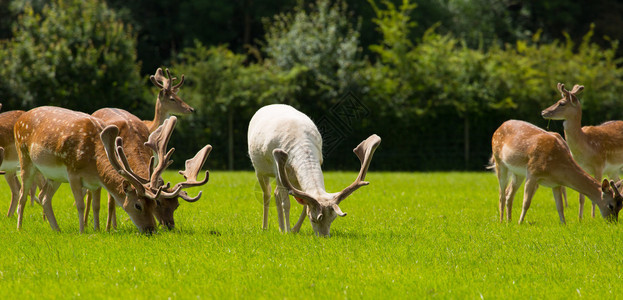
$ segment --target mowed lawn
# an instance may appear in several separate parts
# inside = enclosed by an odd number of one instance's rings
[[[559,224],[551,190],[541,187],[537,193],[523,225],[516,224],[521,208],[522,192],[516,196],[513,223],[498,224],[497,181],[493,173],[382,173],[371,170],[367,177],[371,184],[360,189],[342,203],[340,208],[349,215],[333,222],[330,239],[315,237],[307,219],[300,234],[283,235],[279,232],[276,213],[272,204],[268,231],[261,230],[262,206],[253,172],[212,172],[210,182],[203,187],[204,197],[196,203],[182,203],[176,214],[176,231],[161,230],[153,236],[140,235],[123,210],[118,208],[120,228],[113,232],[94,232],[91,221],[85,234],[78,234],[78,221],[70,192],[65,184],[52,201],[62,233],[53,232],[41,215],[42,210],[38,205],[26,207],[24,229],[16,231],[16,217],[4,217],[10,199],[7,185],[0,181],[0,244],[0,299],[94,298],[157,299],[238,298],[414,298],[549,298],[620,298],[623,281],[623,226],[605,222],[601,217],[590,219],[590,204],[581,223],[577,219],[577,193],[568,191],[570,207],[566,210],[567,225]],[[351,172],[327,172],[325,178],[328,191],[337,191],[350,184],[357,174]],[[291,222],[297,221],[302,206],[292,200]],[[176,183],[182,178],[171,171],[165,175]],[[103,207],[101,219],[104,225],[106,213]]]

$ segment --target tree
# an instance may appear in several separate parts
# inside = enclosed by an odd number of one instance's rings
[[[350,23],[348,16],[348,10],[345,1],[337,1],[333,4],[327,0],[318,0],[306,7],[302,1],[292,12],[281,13],[270,19],[265,20],[266,32],[264,50],[277,67],[284,70],[290,70],[302,66],[308,70],[304,81],[299,82],[300,90],[297,96],[299,103],[309,111],[326,110],[338,101],[348,91],[360,93],[357,79],[358,71],[363,65],[359,43],[359,34],[356,25]]]
[[[216,148],[227,149],[227,158],[220,157],[220,161],[227,161],[226,168],[233,170],[236,164],[236,157],[243,157],[246,161],[246,155],[235,155],[244,153],[246,149],[246,143],[240,143],[236,147],[235,140],[245,140],[248,122],[255,111],[261,106],[271,103],[287,103],[291,101],[297,88],[294,83],[303,69],[299,68],[283,71],[272,65],[270,61],[261,61],[257,63],[245,64],[246,56],[241,54],[236,54],[223,45],[215,47],[207,47],[198,42],[195,46],[187,48],[181,53],[179,61],[174,63],[174,67],[179,70],[184,70],[187,80],[184,89],[184,100],[198,110],[196,114],[189,116],[189,126],[195,129],[186,132],[182,138],[186,140],[203,141],[210,143]],[[219,161],[218,153],[215,153],[215,161]]]
[[[113,105],[131,110],[136,109],[143,95],[136,57],[136,46],[135,37],[129,28],[119,21],[115,12],[109,9],[105,3],[97,0],[57,0],[45,6],[40,13],[36,13],[31,6],[26,5],[13,29],[12,39],[0,42],[0,75],[3,79],[0,85],[0,97],[11,107],[32,107],[44,105],[55,105],[91,113],[98,108]]]

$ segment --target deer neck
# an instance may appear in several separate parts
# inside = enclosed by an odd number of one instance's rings
[[[125,192],[123,189],[123,183],[124,179],[116,172],[110,163],[103,146],[103,145],[100,141],[96,146],[96,167],[101,184],[109,193],[114,198],[118,205],[122,206],[125,196]]]
[[[564,128],[565,138],[572,152],[572,153],[576,154],[584,152],[584,148],[588,145],[585,134],[582,130],[581,119],[582,115],[581,110],[571,118],[567,118],[563,123]]]
[[[321,151],[311,143],[307,144],[297,144],[290,152],[290,161],[289,165],[295,176],[301,189],[310,194],[317,196],[327,193],[325,189],[324,180],[320,163],[321,159]]]
[[[168,114],[163,107],[163,105],[160,98],[160,94],[159,93],[157,100],[155,108],[155,113],[153,121],[149,122],[148,126],[149,128],[149,133],[153,132],[165,121],[168,116]]]
[[[578,166],[574,164],[574,170],[570,170],[567,172],[568,176],[566,176],[566,185],[572,188],[578,192],[587,196],[592,202],[596,204],[601,205],[602,201],[601,190],[601,184],[595,179],[583,170]]]

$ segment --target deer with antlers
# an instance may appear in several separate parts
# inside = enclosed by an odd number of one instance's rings
[[[178,79],[172,76],[167,68],[166,70],[167,78],[160,67],[155,74],[150,76],[150,79],[154,85],[160,89],[157,98],[155,109],[155,115],[153,120],[139,120],[138,118],[126,111],[114,108],[104,108],[97,111],[91,115],[98,118],[108,125],[115,125],[119,126],[122,136],[125,127],[122,123],[133,122],[132,126],[137,128],[143,126],[148,133],[155,131],[171,114],[188,114],[194,112],[194,108],[190,106],[177,95],[184,82],[184,75],[182,74],[180,82],[174,85],[171,84]],[[85,223],[88,222],[89,209],[93,202],[94,219],[94,229],[99,230],[99,206],[101,194],[101,190],[88,191],[86,199]],[[159,209],[165,211],[171,211],[158,215],[162,216],[167,215],[164,219],[158,218],[160,223],[170,229],[174,228],[173,212],[180,205],[176,198],[173,198],[163,202]],[[109,194],[108,199],[108,209],[107,230],[110,230],[111,226],[116,229],[116,217],[115,202]],[[148,134],[143,134],[130,139],[140,147],[147,141]],[[190,202],[188,199],[182,198],[183,199]]]
[[[121,109],[106,108],[98,110],[91,116],[96,116],[107,125],[114,125],[118,127],[120,132],[120,136],[125,142],[126,147],[134,150],[129,153],[148,151],[146,152],[163,153],[166,151],[166,143],[160,146],[162,149],[155,147],[157,145],[147,140],[155,138],[150,135],[146,126],[137,117],[126,111]],[[194,202],[200,199],[201,191],[197,197],[191,197],[183,190],[175,197],[164,197],[158,200],[158,204],[155,210],[155,215],[160,224],[170,229],[174,228],[175,224],[173,215],[179,204],[178,197],[188,202]],[[186,171],[179,171],[188,181],[178,184],[184,188],[203,185],[208,182],[210,173],[206,172],[206,177],[200,181],[196,180],[198,174],[211,150],[211,146],[207,146],[198,153],[196,157],[186,162]],[[129,166],[135,170],[142,170],[140,176],[146,177],[148,171],[141,167],[149,162],[144,159],[150,156],[132,156],[135,158],[129,160]],[[108,215],[106,229],[109,230],[113,227],[116,227],[116,218],[115,201],[109,195],[108,208]],[[94,228],[98,229],[99,209],[99,200],[100,190],[95,190],[93,193]],[[168,130],[172,131],[177,119],[174,117],[170,117],[166,127],[171,126]],[[170,156],[166,157],[159,154],[157,158],[159,162],[166,162],[167,166],[172,162],[168,160]],[[162,130],[151,133],[155,136],[162,135]],[[168,142],[168,138],[162,140]],[[177,189],[178,185],[172,189]],[[88,211],[85,215],[85,221]],[[160,176],[161,172],[156,175]]]
[[[155,74],[150,76],[150,79],[154,85],[160,89],[157,98],[155,110],[155,115],[153,120],[145,120],[143,121],[148,128],[150,133],[154,131],[172,114],[178,113],[181,114],[189,114],[195,111],[193,108],[182,100],[177,94],[184,82],[184,74],[181,75],[181,79],[177,84],[172,85],[177,78],[176,77],[172,77],[167,67],[166,72],[167,76],[165,77],[161,68],[158,68]]]
[[[517,190],[525,178],[524,195],[522,211],[519,221],[520,225],[524,220],[534,195],[539,185],[551,187],[553,192],[561,223],[565,223],[562,199],[562,189],[564,185],[588,196],[591,201],[599,207],[601,213],[604,218],[617,220],[619,211],[623,208],[623,199],[613,181],[604,180],[601,183],[584,171],[575,161],[571,155],[569,148],[560,135],[543,130],[527,122],[515,120],[509,120],[502,124],[494,133],[492,139],[492,164],[491,168],[495,169],[499,184],[499,204],[500,222],[503,222],[505,205],[508,209],[507,220],[511,221],[513,199]]]
[[[138,166],[147,170],[149,177],[145,178],[139,174],[144,171],[133,170],[124,150],[123,138],[119,136],[119,128],[113,125],[105,127],[100,120],[89,115],[57,107],[39,107],[25,113],[16,121],[14,132],[20,160],[22,183],[18,207],[18,229],[22,227],[23,211],[25,200],[24,190],[28,190],[36,173],[42,173],[47,179],[42,204],[52,229],[59,230],[51,205],[52,197],[62,182],[69,182],[78,212],[81,234],[84,230],[84,197],[85,189],[105,188],[128,214],[133,222],[141,232],[151,232],[155,230],[154,214],[160,199],[179,196],[186,184],[178,184],[172,189],[162,181],[160,175],[170,163],[169,158],[173,150],[165,153],[167,143],[175,123],[174,117],[149,137],[148,147],[155,149],[159,159],[158,165],[154,167],[154,159],[149,151],[134,151],[131,156],[140,156],[145,163]],[[200,153],[205,154],[196,160],[204,161],[211,147],[207,145]],[[189,184],[195,184],[196,180],[190,180]]]
[[[564,84],[558,83],[557,88],[563,97],[554,104],[541,112],[544,119],[563,120],[564,131],[566,140],[575,161],[599,182],[605,173],[612,180],[617,181],[623,165],[623,121],[610,121],[597,126],[581,126],[582,109],[581,104],[577,96],[583,91],[584,87],[576,84],[571,91],[565,89]],[[580,194],[579,218],[583,218],[584,194]],[[595,217],[595,203],[593,202],[591,215]]]
[[[314,232],[321,236],[329,236],[331,224],[337,216],[345,216],[339,206],[342,201],[360,187],[370,184],[364,180],[373,155],[381,140],[379,136],[372,135],[357,146],[354,151],[361,163],[361,168],[355,182],[340,192],[334,193],[326,192],[321,168],[322,160],[322,139],[318,130],[309,117],[290,106],[276,104],[266,106],[258,110],[250,121],[248,131],[248,151],[263,193],[263,229],[267,229],[268,223],[268,212],[270,197],[270,177],[277,177],[277,183],[275,191],[275,199],[278,215],[280,231],[285,232],[298,232],[306,216],[310,219]],[[305,206],[298,221],[291,230],[289,221],[290,201],[288,194],[293,195],[297,202]]]

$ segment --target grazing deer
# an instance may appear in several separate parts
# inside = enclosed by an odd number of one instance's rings
[[[177,80],[176,76],[172,78],[168,69],[166,69],[167,78],[165,77],[161,68],[158,68],[155,74],[150,76],[150,79],[154,85],[161,89],[158,94],[155,110],[155,115],[153,120],[145,120],[143,121],[148,128],[150,133],[151,132],[155,131],[164,121],[167,118],[172,114],[176,113],[183,114],[189,114],[194,112],[194,109],[182,100],[177,94],[184,82],[184,75],[181,76],[180,82],[172,86],[173,81]]]
[[[277,177],[277,183],[275,191],[275,200],[278,214],[280,231],[285,232],[290,232],[290,223],[289,219],[290,201],[288,194],[292,195],[304,207],[298,221],[292,229],[292,232],[298,232],[307,214],[311,222],[313,230],[317,235],[326,236],[330,235],[330,225],[337,216],[345,216],[338,204],[360,187],[370,184],[364,180],[373,155],[382,140],[376,135],[372,135],[357,146],[354,151],[361,163],[361,168],[355,181],[341,192],[335,193],[326,192],[321,168],[322,160],[322,141],[319,131],[309,117],[288,105],[268,105],[258,110],[251,119],[248,130],[248,149],[258,180],[263,192],[263,229],[267,229],[268,223],[268,212],[270,197],[270,177]]]
[[[612,180],[618,181],[619,175],[623,166],[623,121],[610,121],[597,126],[581,126],[582,108],[577,95],[581,93],[584,87],[576,84],[571,91],[566,90],[563,84],[558,83],[558,89],[561,93],[563,98],[559,100],[553,105],[542,111],[542,118],[563,121],[565,137],[575,161],[586,171],[594,176],[597,181],[602,180],[604,173]],[[585,199],[583,194],[580,195],[579,215],[582,219]],[[591,215],[595,217],[595,203],[593,202]]]
[[[114,125],[119,128],[120,136],[125,142],[125,147],[131,149],[130,153],[158,151],[157,153],[164,153],[166,147],[160,150],[147,144],[150,134],[147,127],[141,120],[132,114],[122,109],[106,108],[97,111],[91,115],[101,120],[106,125]],[[201,197],[201,193],[196,197],[189,197],[187,193],[182,190],[177,197],[160,199],[155,211],[156,220],[161,224],[169,229],[173,229],[175,225],[173,214],[179,205],[178,197],[188,202],[195,202]],[[206,176],[204,180],[200,181],[196,181],[197,176],[211,150],[211,146],[206,146],[195,158],[187,161],[186,171],[182,172],[186,179],[191,179],[183,184],[184,188],[194,186],[204,185],[209,179],[209,172],[206,172]],[[130,156],[129,164],[136,173],[145,178],[148,174],[148,170],[143,167],[148,165],[150,155]],[[116,227],[116,219],[115,202],[109,194],[108,209],[108,216],[106,229],[110,230],[111,226]],[[94,226],[97,231],[99,227],[98,221],[99,217],[99,201],[100,189],[92,191],[93,198]],[[85,213],[85,224],[87,220],[89,202],[89,198],[87,198],[87,210]],[[174,126],[176,122],[176,117],[171,117],[170,126]],[[158,156],[159,161],[165,158]]]
[[[43,106],[24,113],[15,124],[15,138],[20,160],[22,183],[18,208],[18,221],[17,228],[21,229],[25,199],[24,190],[28,190],[36,173],[42,173],[48,180],[44,190],[42,205],[51,227],[55,230],[59,230],[51,205],[52,197],[62,182],[69,182],[78,212],[81,234],[84,230],[84,197],[85,189],[105,188],[128,214],[140,231],[149,233],[155,230],[154,211],[160,199],[176,197],[182,192],[183,184],[178,184],[171,191],[159,176],[170,163],[168,159],[172,153],[173,149],[167,153],[163,153],[175,123],[174,117],[151,135],[148,142],[151,148],[156,148],[160,163],[154,168],[150,151],[139,151],[131,155],[146,156],[149,163],[142,166],[151,171],[148,178],[142,177],[133,170],[125,154],[122,137],[118,137],[119,129],[113,125],[104,127],[100,120],[89,115],[57,107],[47,107]]]
[[[494,133],[492,139],[492,164],[491,168],[495,169],[499,184],[499,204],[500,222],[503,221],[505,205],[508,207],[507,220],[511,221],[513,200],[517,190],[525,178],[523,207],[519,222],[523,222],[533,196],[537,189],[539,184],[552,188],[561,223],[565,223],[562,199],[562,189],[564,185],[588,196],[591,201],[598,206],[603,218],[618,220],[618,213],[623,206],[623,199],[613,181],[605,180],[601,183],[587,173],[574,161],[567,145],[559,134],[548,132],[527,122],[515,120],[509,120],[502,124]]]
[[[16,121],[25,111],[15,110],[0,113],[0,147],[5,148],[5,156],[3,161],[0,165],[0,170],[4,172],[6,181],[9,186],[11,193],[11,201],[7,216],[12,216],[15,210],[19,195],[20,187],[21,185],[17,173],[19,169],[19,161],[14,139],[13,128]],[[40,202],[38,197],[36,195],[36,187],[38,186],[42,188],[44,183],[41,177],[36,180],[37,186],[33,185],[33,186],[30,192],[31,199],[31,203],[35,202]]]
[[[155,74],[150,76],[152,83],[161,89],[158,94],[155,109],[155,115],[154,120],[145,120],[141,121],[150,133],[154,131],[173,113],[188,114],[194,112],[194,109],[182,100],[177,94],[184,82],[184,75],[182,75],[179,83],[171,87],[172,82],[178,79],[175,77],[171,78],[170,71],[166,69],[167,78],[165,77],[161,68],[158,68]],[[136,122],[137,118],[126,111],[121,115],[117,109],[111,108],[103,108],[93,113],[92,116],[99,118],[106,124],[115,124],[115,122],[124,122],[119,117],[127,116],[127,120],[135,123],[134,126],[139,127],[140,125]],[[94,214],[94,218],[97,218],[95,210],[99,216],[99,206],[101,194],[101,190],[87,191],[85,218],[87,224],[89,211],[92,202],[98,202],[93,204]],[[116,229],[116,217],[115,202],[109,194],[108,199],[108,211],[107,230],[110,230],[110,226]],[[162,204],[168,207],[167,211],[174,210],[180,205],[177,199],[171,199]],[[168,221],[158,220],[164,225],[166,224],[169,229],[174,229],[174,222],[172,212]],[[99,227],[95,222],[100,221],[94,221],[94,226],[98,231]],[[121,129],[121,135],[123,135],[123,129]],[[147,137],[143,136],[145,142]]]

